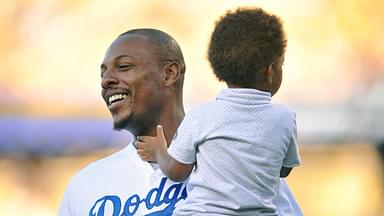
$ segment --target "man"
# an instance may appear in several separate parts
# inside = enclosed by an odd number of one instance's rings
[[[101,65],[102,89],[102,95],[112,115],[115,129],[124,129],[129,131],[135,136],[156,136],[156,127],[159,123],[164,127],[166,140],[169,144],[184,115],[182,96],[182,91],[185,67],[182,53],[176,41],[169,35],[161,31],[153,29],[134,29],[121,34],[110,46]],[[66,191],[59,212],[59,216],[81,216],[88,215],[92,216],[149,215],[171,215],[176,204],[181,206],[187,195],[185,187],[187,182],[179,183],[168,180],[161,172],[157,165],[145,162],[140,159],[133,144],[129,144],[124,149],[108,157],[95,162],[86,167],[72,178]],[[284,181],[282,181],[281,189],[276,199],[278,209],[286,215],[302,215],[299,210]]]

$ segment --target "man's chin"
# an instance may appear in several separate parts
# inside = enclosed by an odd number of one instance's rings
[[[119,130],[126,129],[127,127],[128,121],[126,120],[116,120],[116,118],[113,122],[113,127],[115,130]]]
[[[114,130],[118,130],[118,131],[126,128],[126,124],[121,123],[117,122],[114,122],[113,127]]]
[[[135,126],[136,124],[131,121],[127,120],[123,120],[125,121],[114,121],[113,124],[113,129],[118,131],[125,130],[126,130],[135,135],[136,133],[137,135],[137,128]]]

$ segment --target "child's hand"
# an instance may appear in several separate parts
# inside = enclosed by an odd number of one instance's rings
[[[138,153],[142,160],[152,162],[157,162],[157,160],[156,156],[159,152],[163,151],[167,151],[167,143],[164,134],[163,129],[161,125],[157,125],[157,135],[156,137],[144,136],[138,136],[136,140],[135,145],[137,149],[137,153]]]

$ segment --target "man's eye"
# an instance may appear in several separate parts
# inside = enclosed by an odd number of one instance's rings
[[[120,66],[119,64],[119,68],[118,66],[119,70],[124,71],[128,70],[131,66],[132,65],[126,64],[121,64]]]

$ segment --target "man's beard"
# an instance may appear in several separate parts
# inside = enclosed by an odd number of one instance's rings
[[[124,120],[117,121],[113,121],[113,129],[118,130],[126,129],[128,124],[128,119],[122,119]]]
[[[124,129],[128,130],[129,126],[132,125],[133,111],[131,110],[127,111],[129,112],[123,113],[122,113],[114,115],[112,113],[113,125],[113,129],[118,130],[120,130]]]
[[[118,130],[118,131],[122,130],[126,130],[128,131],[135,136],[137,136],[143,134],[146,129],[144,126],[146,127],[149,125],[144,125],[142,124],[143,122],[137,119],[135,119],[131,116],[127,116],[127,117],[118,121],[115,121],[114,120],[113,125],[114,130]]]
[[[114,119],[113,124],[113,128],[116,130],[127,130],[135,136],[142,135],[147,135],[150,130],[150,129],[155,128],[159,119],[162,109],[158,106],[154,106],[150,108],[152,109],[148,109],[143,113],[145,114],[138,114],[140,113],[133,114],[132,112],[120,119]]]

